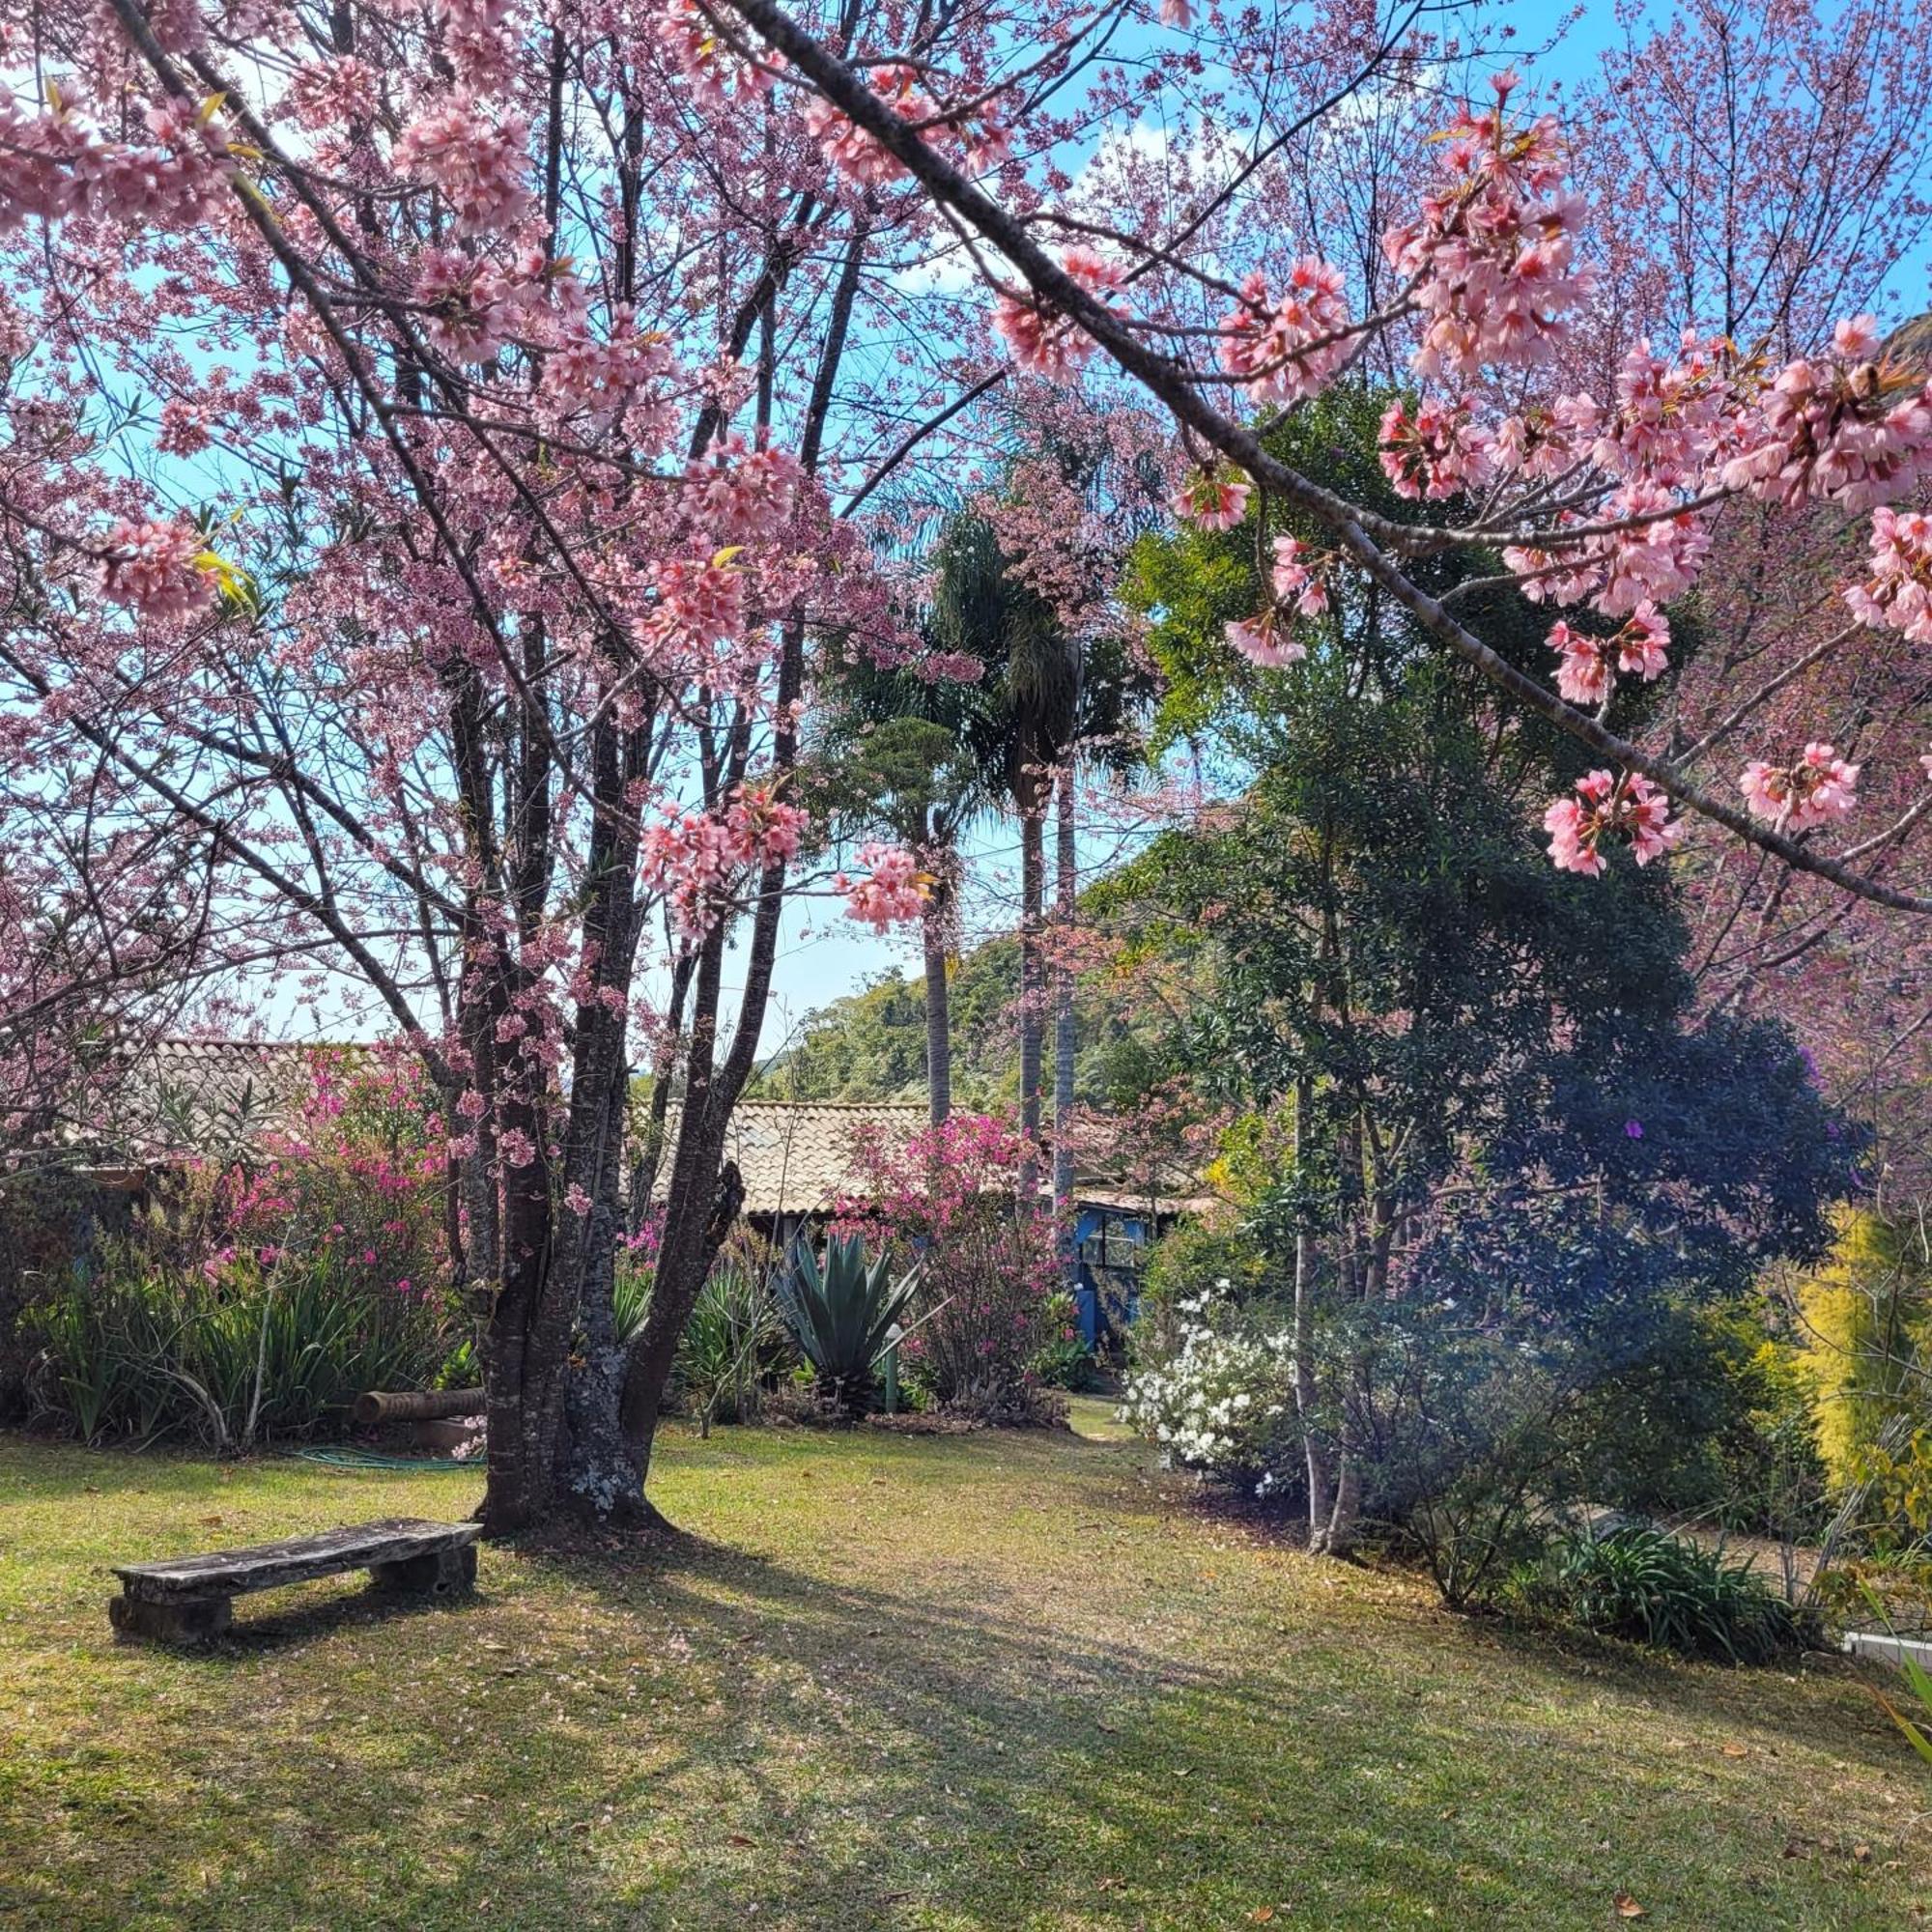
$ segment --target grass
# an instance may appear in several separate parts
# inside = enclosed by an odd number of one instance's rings
[[[725,1430],[668,1442],[657,1493],[694,1542],[623,1561],[486,1549],[472,1607],[380,1612],[350,1579],[242,1602],[236,1640],[206,1656],[116,1645],[104,1615],[108,1562],[264,1539],[386,1514],[459,1516],[475,1500],[474,1476],[337,1472],[288,1461],[225,1465],[0,1441],[0,1923],[20,1928],[608,1928],[1537,1927],[1612,1925],[1622,1892],[1659,1927],[1893,1927],[1932,1909],[1932,1784],[1846,1668],[1742,1672],[1552,1643],[1445,1616],[1408,1577],[1317,1564],[1195,1511],[1084,1403],[1079,1435],[927,1437]]]

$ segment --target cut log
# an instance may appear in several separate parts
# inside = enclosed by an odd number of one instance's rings
[[[411,1422],[484,1414],[486,1405],[484,1392],[480,1389],[423,1392],[366,1392],[357,1398],[353,1411],[355,1424],[366,1427],[388,1423]]]

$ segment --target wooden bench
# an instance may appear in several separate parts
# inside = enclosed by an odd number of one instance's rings
[[[312,1536],[152,1563],[113,1567],[124,1592],[109,1604],[110,1621],[121,1634],[190,1643],[217,1635],[230,1627],[234,1596],[367,1569],[378,1590],[435,1597],[468,1591],[474,1583],[480,1524],[406,1520],[384,1520]]]

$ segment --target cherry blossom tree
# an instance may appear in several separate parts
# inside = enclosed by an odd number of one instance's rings
[[[1932,44],[1921,14],[1879,6],[1831,10],[1747,0],[1701,0],[1655,29],[1631,10],[1601,82],[1582,104],[1579,168],[1620,310],[1672,319],[1776,361],[1831,351],[1835,322],[1851,313],[1923,308],[1923,249],[1932,192]],[[1646,743],[1716,786],[1738,785],[1747,807],[1813,849],[1849,836],[1861,869],[1901,887],[1922,878],[1922,759],[1932,734],[1916,616],[1923,492],[1864,521],[1827,501],[1795,510],[1776,500],[1732,499],[1716,519],[1700,586],[1678,613],[1696,647],[1684,669],[1661,680]],[[1766,852],[1725,841],[1690,840],[1678,858],[1698,911],[1694,960],[1711,1006],[1783,1012],[1811,1050],[1823,1085],[1874,1133],[1873,1179],[1892,1198],[1923,1197],[1928,1031],[1923,924],[1787,868]],[[1886,327],[1878,356],[1903,384],[1932,371],[1932,334],[1923,323]],[[1616,351],[1606,327],[1587,352],[1605,369]]]
[[[464,1265],[486,1321],[490,1523],[511,1529],[566,1506],[637,1514],[669,1352],[735,1204],[722,1138],[755,1048],[804,813],[787,796],[813,640],[829,611],[881,653],[906,647],[834,488],[884,471],[928,375],[845,374],[858,331],[877,337],[924,244],[918,208],[833,194],[818,150],[762,90],[693,102],[678,21],[648,14],[631,54],[584,21],[571,34],[505,14],[286,13],[248,21],[127,9],[10,20],[8,45],[40,89],[8,97],[0,168],[8,456],[0,490],[9,603],[0,640],[13,809],[62,822],[143,825],[152,850],[191,856],[209,879],[197,971],[269,969],[319,1003],[345,975],[414,1047],[440,1093],[463,1179]],[[632,1034],[668,1054],[683,1096],[651,1321],[635,1347],[616,1343],[611,1286]],[[923,889],[907,855],[881,845],[837,890],[871,923],[918,916]],[[835,445],[851,400],[887,416]],[[734,1012],[724,979],[732,940],[744,945]]]
[[[567,1506],[636,1515],[675,1336],[734,1207],[724,1122],[753,1059],[804,828],[790,786],[819,639],[833,628],[887,659],[909,651],[864,529],[923,462],[971,453],[983,397],[1021,381],[1165,411],[1167,485],[1179,515],[1226,528],[1267,497],[1322,533],[1263,575],[1272,594],[1233,641],[1292,665],[1295,623],[1367,578],[1494,688],[1499,722],[1533,713],[1590,746],[1607,778],[1561,804],[1560,863],[1649,856],[1698,818],[1768,864],[1894,912],[1932,910],[1908,859],[1930,794],[1917,757],[1750,701],[1728,774],[1624,724],[1632,692],[1674,679],[1664,611],[1700,582],[1730,514],[1855,522],[1866,655],[1913,649],[1917,527],[1867,516],[1906,504],[1932,454],[1932,401],[1861,307],[1820,294],[1833,329],[1746,337],[1699,312],[1667,336],[1645,265],[1589,259],[1605,228],[1559,124],[1436,10],[1342,0],[1196,21],[1187,0],[1103,0],[1067,9],[640,0],[534,7],[513,1],[9,0],[0,113],[0,537],[7,574],[0,665],[14,801],[73,815],[56,774],[95,760],[116,822],[147,815],[214,881],[204,961],[273,961],[297,995],[352,980],[413,1045],[442,1096],[464,1179],[467,1269],[488,1318],[489,1521],[509,1529]],[[1338,497],[1267,453],[1256,423],[1342,381],[1401,370],[1410,394],[1385,430],[1390,473],[1440,518],[1400,526]],[[683,1091],[652,1317],[635,1348],[617,1346],[609,1295],[633,1041]],[[1552,613],[1551,682],[1510,665],[1410,574],[1422,558],[1474,544]],[[881,847],[845,894],[874,923],[919,913],[913,855]],[[1336,185],[1366,141],[1388,157],[1371,195]],[[1837,229],[1820,258],[1856,258]]]

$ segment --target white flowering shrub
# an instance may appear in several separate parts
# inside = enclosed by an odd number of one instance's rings
[[[1166,1359],[1133,1372],[1126,1380],[1119,1416],[1160,1448],[1163,1464],[1251,1487],[1264,1495],[1275,1487],[1294,1449],[1292,1334],[1235,1327],[1223,1282],[1216,1289],[1175,1303],[1179,1345]]]

